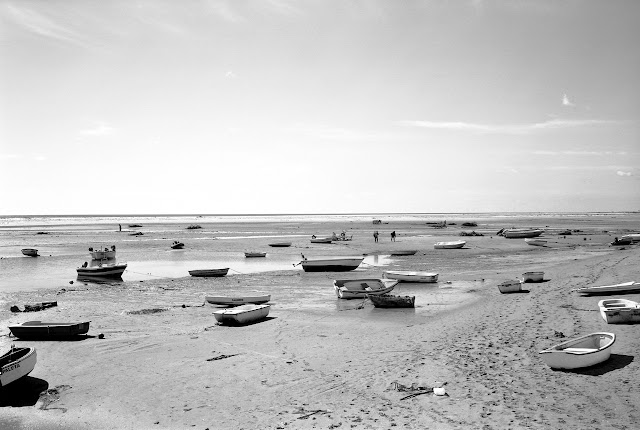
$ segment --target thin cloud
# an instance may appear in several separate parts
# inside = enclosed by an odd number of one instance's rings
[[[540,131],[566,129],[619,124],[623,122],[619,121],[590,119],[592,120],[567,120],[553,119],[546,122],[526,124],[486,124],[459,122],[412,121],[408,120],[400,121],[400,125],[413,127],[444,130],[459,131],[466,131],[478,133],[495,134],[526,134]]]
[[[115,133],[116,129],[105,123],[97,123],[94,127],[78,131],[79,136],[84,137],[99,137],[111,135]]]
[[[619,155],[627,155],[627,152],[623,151],[613,152],[615,151],[571,151],[573,150],[558,151],[539,150],[531,152],[535,155],[549,155],[553,156],[560,155],[585,156],[596,156]]]
[[[632,174],[631,172],[627,172],[618,170],[616,173],[619,176],[625,177],[626,176],[632,176]]]
[[[562,105],[564,106],[571,107],[575,107],[576,105],[570,101],[567,95],[565,94],[563,94],[562,101]]]
[[[4,154],[0,153],[0,160],[8,160],[22,158],[23,156],[24,155],[18,154]]]
[[[70,29],[57,23],[50,18],[29,8],[22,7],[18,7],[12,4],[7,4],[6,8],[8,15],[13,21],[16,24],[31,32],[47,38],[58,40],[82,46],[87,46],[81,36]]]

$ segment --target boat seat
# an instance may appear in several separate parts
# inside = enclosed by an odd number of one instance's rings
[[[564,352],[579,353],[586,353],[595,352],[599,349],[595,348],[578,348],[571,347],[563,349]]]

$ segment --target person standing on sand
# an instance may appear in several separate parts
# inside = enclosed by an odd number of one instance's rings
[[[395,242],[396,234],[395,230],[394,232],[393,230],[391,233],[391,241]]]
[[[374,231],[373,235],[374,239],[374,240],[377,244],[378,240],[378,231]]]

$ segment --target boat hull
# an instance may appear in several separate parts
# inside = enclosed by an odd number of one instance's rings
[[[599,301],[598,305],[602,318],[609,324],[633,324],[640,323],[640,304],[629,300],[621,299],[607,299]]]
[[[3,387],[28,375],[34,368],[37,361],[37,356],[35,348],[29,348],[23,347],[13,348],[11,350],[0,357],[0,387]]]
[[[357,279],[335,280],[333,284],[336,296],[341,299],[352,299],[365,298],[371,295],[379,295],[386,294],[392,291],[398,283],[399,281],[395,280],[385,279],[365,278],[367,279]]]
[[[632,293],[636,293],[640,292],[640,283],[632,281],[628,282],[607,286],[587,287],[581,288],[574,290],[580,294],[587,295],[605,295],[609,294]]]
[[[521,287],[522,285],[521,281],[506,281],[499,284],[498,285],[499,291],[504,294],[521,292],[522,291]]]
[[[290,242],[278,242],[276,243],[270,243],[269,246],[272,247],[289,247],[293,244]]]
[[[547,242],[546,240],[537,238],[525,238],[525,242],[529,245],[534,246],[546,246]]]
[[[417,252],[417,250],[405,250],[403,251],[391,251],[391,256],[406,256],[415,255]]]
[[[523,273],[522,283],[523,282],[528,283],[532,283],[543,282],[544,278],[544,272],[540,271],[529,271],[531,272],[527,272]]]
[[[266,257],[266,253],[254,252],[246,252],[244,253],[246,258],[255,258]]]
[[[374,307],[381,308],[415,308],[415,296],[398,296],[386,294],[382,295],[369,295],[368,297],[373,303]]]
[[[227,275],[229,268],[223,268],[221,269],[213,269],[193,270],[189,271],[189,274],[194,277],[222,277]]]
[[[26,256],[34,257],[38,257],[39,256],[38,251],[37,249],[26,248],[21,250],[22,254]]]
[[[454,241],[450,242],[438,242],[434,244],[434,249],[459,249],[464,247],[466,243],[465,241]]]
[[[247,304],[263,304],[269,302],[271,298],[271,295],[259,295],[257,296],[206,296],[205,299],[208,303],[217,305],[236,306]]]
[[[537,237],[543,234],[544,230],[534,229],[512,229],[503,231],[502,235],[506,238],[532,238]]]
[[[9,326],[11,333],[18,338],[61,338],[77,336],[86,334],[89,330],[90,322],[73,323],[46,322],[36,321],[29,321],[19,325]]]
[[[270,305],[254,305],[250,304],[248,305],[243,305],[230,309],[215,311],[214,315],[217,321],[222,324],[233,325],[240,325],[253,323],[261,320],[267,317],[270,309]]]
[[[332,238],[328,237],[324,238],[315,238],[310,240],[311,243],[319,243],[328,244],[332,243]]]
[[[303,260],[301,264],[305,272],[329,272],[327,271],[336,272],[351,271],[356,269],[362,262],[365,258],[344,259],[327,259],[307,260]]]
[[[615,339],[615,333],[598,332],[594,333],[561,343],[550,348],[544,350],[539,353],[546,364],[553,369],[573,369],[589,367],[603,362],[609,359]]]
[[[78,277],[97,278],[120,278],[128,266],[125,264],[120,265],[104,265],[91,267],[79,268],[75,269],[77,270]]]
[[[403,282],[430,283],[434,283],[437,282],[439,274],[437,273],[423,272],[401,271],[383,271],[383,277],[387,279],[393,279]]]

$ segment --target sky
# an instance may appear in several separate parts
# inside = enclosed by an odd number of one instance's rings
[[[638,211],[640,205],[640,0],[549,0],[180,0],[0,0],[0,215],[95,214],[248,214],[584,211]]]

